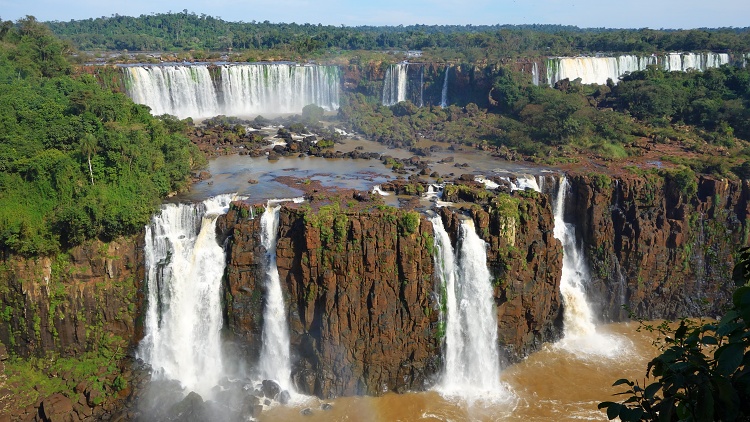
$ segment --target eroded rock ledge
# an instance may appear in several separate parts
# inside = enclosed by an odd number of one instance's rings
[[[277,261],[289,313],[293,362],[292,378],[303,392],[324,397],[360,394],[378,395],[390,391],[422,390],[433,384],[442,367],[441,352],[444,329],[441,325],[439,291],[433,275],[433,229],[431,223],[420,213],[387,207],[351,211],[337,203],[314,211],[304,206],[288,205],[281,208]],[[500,338],[510,360],[515,360],[534,350],[544,341],[555,337],[560,315],[559,283],[561,267],[561,245],[552,236],[553,220],[549,202],[545,196],[534,194],[512,196],[499,194],[500,202],[483,209],[476,205],[463,212],[474,219],[478,232],[489,243],[488,258],[494,279]],[[263,283],[263,250],[260,244],[260,220],[251,218],[250,204],[234,203],[230,212],[218,221],[219,230],[230,238],[226,297],[228,324],[237,344],[251,361],[256,360],[261,346]],[[443,208],[440,213],[450,233],[457,234],[458,214]]]

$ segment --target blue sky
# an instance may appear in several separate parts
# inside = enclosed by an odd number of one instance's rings
[[[731,26],[738,27],[750,26],[750,0],[618,0],[422,0],[276,0],[272,2],[252,0],[193,0],[171,1],[147,0],[0,0],[0,18],[14,20],[27,15],[34,15],[40,20],[66,20],[106,16],[116,14],[132,16],[154,13],[178,12],[184,9],[199,14],[203,13],[232,21],[257,21],[313,23],[354,26],[361,25],[457,24],[522,24],[526,23],[567,24],[584,27],[667,28],[685,28]]]

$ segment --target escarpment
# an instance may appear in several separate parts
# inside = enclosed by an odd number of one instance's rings
[[[292,377],[300,391],[322,397],[361,394],[378,395],[388,391],[422,390],[435,383],[442,367],[441,294],[434,279],[433,260],[434,235],[431,223],[417,212],[385,208],[366,211],[349,211],[333,204],[316,211],[303,207],[282,207],[280,216],[277,264],[288,307],[293,361]],[[558,287],[561,264],[560,243],[553,239],[551,210],[547,199],[540,195],[516,198],[501,194],[510,203],[497,210],[476,208],[468,212],[488,246],[489,265],[494,277],[500,339],[510,359],[515,360],[536,349],[542,341],[553,339],[560,309]],[[226,302],[229,327],[236,342],[251,360],[257,358],[261,345],[263,286],[262,261],[264,257],[259,236],[259,220],[247,218],[252,215],[247,204],[235,203],[229,213],[219,221],[219,230],[229,237]],[[459,215],[444,209],[439,213],[455,236]]]
[[[34,259],[12,257],[4,261],[0,267],[0,299],[3,322],[0,326],[0,338],[11,353],[23,356],[42,356],[49,351],[71,356],[92,349],[106,337],[117,336],[135,345],[140,337],[137,320],[141,312],[142,299],[140,291],[144,274],[142,237],[129,237],[106,243],[97,241],[74,248],[67,253],[54,257],[42,257]]]
[[[735,252],[747,243],[750,187],[743,181],[721,180],[709,177],[685,180],[648,174],[611,180],[601,176],[583,174],[572,177],[573,193],[570,220],[575,222],[592,267],[592,290],[596,291],[594,303],[600,307],[604,316],[615,320],[628,317],[624,305],[643,318],[675,318],[687,316],[719,315],[731,300],[733,285],[731,278]]]

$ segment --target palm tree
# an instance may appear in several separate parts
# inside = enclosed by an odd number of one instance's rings
[[[91,162],[91,156],[96,153],[98,142],[94,135],[90,133],[86,133],[80,141],[80,146],[79,144],[81,154],[87,157],[91,183],[94,184],[93,174]]]

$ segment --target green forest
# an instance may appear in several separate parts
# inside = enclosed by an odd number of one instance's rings
[[[679,44],[690,50],[743,49],[750,33],[744,29],[677,31],[626,30],[584,30],[563,26],[481,27],[426,27],[353,28],[271,23],[237,24],[187,13],[130,17],[122,16],[49,24],[63,39],[32,17],[0,24],[0,129],[0,250],[27,255],[50,254],[93,238],[108,239],[140,230],[165,196],[187,188],[189,173],[205,164],[205,158],[188,138],[190,122],[167,116],[152,117],[147,107],[135,104],[123,94],[111,92],[99,76],[76,71],[70,61],[81,48],[111,48],[113,39],[138,33],[167,43],[154,46],[168,49],[194,47],[180,42],[198,38],[201,48],[216,48],[211,42],[224,31],[255,31],[257,44],[238,44],[239,48],[276,48],[307,36],[329,40],[315,48],[343,48],[347,36],[370,40],[350,48],[423,48],[428,45],[409,41],[417,32],[432,40],[429,45],[451,45],[455,50],[474,47],[511,55],[545,50],[551,43],[573,49],[605,48],[641,51],[676,48]],[[416,147],[420,138],[498,148],[503,156],[513,159],[524,158],[553,165],[575,161],[583,154],[609,161],[642,155],[643,139],[664,144],[677,143],[685,153],[661,157],[687,171],[734,178],[750,178],[750,69],[727,66],[702,72],[666,72],[655,67],[627,75],[617,84],[584,85],[568,80],[553,88],[532,85],[529,76],[502,65],[493,68],[487,109],[471,103],[446,107],[418,107],[408,101],[384,108],[376,96],[346,91],[337,118],[351,129],[384,143]],[[607,44],[631,39],[634,45]],[[267,43],[275,30],[279,35],[273,43]],[[86,44],[95,34],[100,44]],[[517,42],[510,42],[509,33],[519,37]],[[501,45],[514,46],[510,53]]]
[[[526,75],[501,67],[495,75],[492,93],[494,104],[485,110],[471,103],[463,107],[418,107],[408,101],[387,108],[361,94],[349,95],[339,111],[339,117],[357,131],[387,144],[414,145],[422,137],[445,142],[477,143],[501,147],[542,162],[553,164],[568,161],[581,154],[592,154],[606,160],[620,159],[639,154],[638,139],[650,139],[660,143],[677,142],[693,157],[665,156],[664,160],[689,167],[692,171],[726,177],[750,178],[750,149],[746,141],[750,139],[750,69],[725,66],[701,72],[666,72],[655,67],[627,75],[616,85],[582,85],[575,81],[560,85],[555,89],[543,86],[534,86]]]
[[[559,25],[495,25],[489,26],[457,25],[433,26],[423,25],[374,27],[366,26],[354,27],[308,24],[257,22],[230,22],[203,14],[199,15],[185,11],[177,13],[155,14],[132,17],[116,15],[91,19],[47,23],[54,33],[84,50],[177,51],[277,50],[306,57],[321,55],[333,56],[347,50],[424,50],[432,57],[440,57],[454,59],[496,59],[523,56],[569,55],[602,51],[611,52],[630,52],[647,54],[668,51],[695,51],[699,50],[745,52],[750,51],[750,28],[737,28],[676,30],[581,28]]]
[[[95,238],[107,239],[141,230],[158,207],[163,197],[185,188],[191,171],[206,162],[195,146],[182,134],[184,123],[172,120],[151,117],[147,107],[135,104],[123,94],[108,92],[91,76],[71,77],[71,64],[65,57],[73,52],[68,44],[61,41],[44,25],[30,17],[16,23],[4,22],[0,28],[0,179],[0,251],[31,255],[52,254],[64,248]]]

